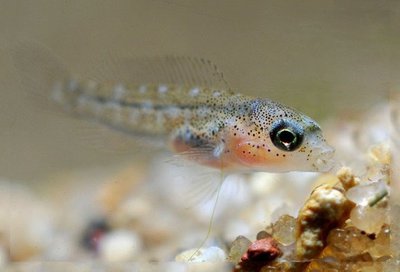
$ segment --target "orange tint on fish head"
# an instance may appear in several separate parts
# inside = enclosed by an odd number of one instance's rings
[[[272,145],[270,142],[263,141],[257,138],[251,137],[242,136],[240,137],[233,137],[229,143],[229,149],[239,164],[250,167],[261,167],[277,165],[284,163],[285,159],[285,155],[278,151]]]

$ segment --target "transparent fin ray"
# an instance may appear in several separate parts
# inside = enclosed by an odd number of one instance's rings
[[[225,79],[223,74],[215,64],[209,60],[198,58],[178,56],[150,57],[125,57],[117,56],[109,52],[108,58],[101,63],[96,70],[94,70],[91,78],[96,81],[100,82],[104,81],[121,82],[136,84],[168,84],[182,86],[197,86],[205,88],[213,88],[223,90],[230,90],[231,88]]]
[[[219,183],[217,188],[215,192],[215,200],[213,206],[212,211],[208,225],[207,232],[204,238],[200,244],[194,252],[189,258],[189,261],[193,260],[192,259],[197,253],[205,244],[209,238],[211,234],[213,226],[215,214],[216,213],[217,205],[219,200],[220,194],[222,188],[223,178]]]
[[[211,146],[203,146],[205,147],[198,148],[194,148],[183,152],[177,153],[176,153],[166,160],[168,163],[176,166],[185,167],[192,166],[196,162],[203,161],[208,159],[212,153],[214,148]]]
[[[127,134],[114,129],[112,131],[108,128],[92,122],[86,122],[86,124],[81,126],[77,132],[82,140],[86,143],[88,147],[102,152],[107,153],[130,154],[139,147],[146,148],[147,152],[150,150],[152,151],[156,151],[160,149],[164,149],[165,147],[164,139],[162,139],[140,135],[132,135],[132,133]]]
[[[167,194],[167,197],[173,197],[167,201],[174,203],[177,201],[176,196],[180,196],[179,201],[175,204],[186,209],[192,209],[196,208],[213,198],[218,190],[221,181],[224,177],[220,174],[223,173],[218,169],[208,167],[197,164],[196,161],[189,160],[184,156],[180,155],[169,155],[173,158],[167,158],[162,161],[164,165],[172,176],[167,178],[172,192],[171,194]],[[204,156],[203,152],[192,151],[190,155],[200,156]]]
[[[217,193],[221,185],[222,181],[219,180],[221,176],[220,171],[214,171],[212,172],[208,172],[198,176],[192,181],[191,187],[186,197],[185,202],[186,208],[192,208],[197,206],[202,205],[209,201],[213,199]]]
[[[60,113],[62,108],[54,102],[54,89],[56,86],[57,82],[62,82],[70,78],[70,75],[63,65],[61,60],[51,52],[51,50],[38,43],[30,41],[21,41],[14,45],[10,51],[13,63],[20,80],[24,92],[30,100],[37,104],[39,109],[56,113],[56,112]]]

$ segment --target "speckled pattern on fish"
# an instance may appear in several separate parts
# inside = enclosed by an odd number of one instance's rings
[[[328,171],[332,166],[333,148],[327,145],[319,127],[312,119],[293,109],[267,99],[250,97],[235,93],[228,88],[220,88],[185,82],[164,82],[156,78],[150,83],[139,84],[126,81],[95,81],[87,79],[77,79],[70,77],[62,68],[57,76],[57,69],[46,68],[42,71],[52,70],[51,79],[44,87],[49,89],[51,98],[69,111],[81,117],[90,119],[134,136],[163,139],[166,146],[172,151],[202,164],[230,171],[264,171],[277,172],[297,170],[302,171]],[[29,74],[29,67],[24,59],[25,52],[17,55],[16,67]],[[51,54],[42,53],[34,53],[36,63],[42,61],[37,57],[52,58]],[[197,65],[207,66],[217,69],[207,61],[192,61]],[[182,59],[172,59],[180,68],[190,67],[181,64]],[[56,67],[57,61],[50,59],[42,62]],[[174,67],[166,65],[168,71]]]

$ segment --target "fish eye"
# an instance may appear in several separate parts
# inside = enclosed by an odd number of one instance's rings
[[[297,149],[301,145],[303,138],[304,133],[301,127],[297,123],[290,121],[281,119],[272,124],[271,129],[269,134],[273,144],[278,148],[285,151],[293,151]]]

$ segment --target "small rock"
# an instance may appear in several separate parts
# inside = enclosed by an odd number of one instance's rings
[[[371,160],[372,160],[375,162],[382,164],[390,164],[391,160],[391,155],[390,146],[387,142],[383,142],[385,143],[378,144],[371,147],[368,154]]]
[[[238,236],[232,243],[229,254],[229,259],[231,262],[238,263],[243,255],[247,250],[251,244],[251,241],[245,237],[243,236]]]
[[[107,222],[108,221],[102,220],[95,220],[97,221],[90,222],[89,225],[84,232],[82,239],[82,244],[86,249],[97,251],[98,249],[99,243],[106,233],[110,231],[110,227]]]
[[[352,172],[351,168],[347,167],[341,167],[343,168],[339,169],[336,175],[343,187],[346,191],[355,186],[359,184],[359,178],[354,176],[353,172]]]
[[[328,245],[332,248],[332,251],[336,254],[336,258],[341,258],[355,256],[359,255],[363,253],[372,246],[373,242],[366,234],[362,232],[358,229],[354,227],[349,227],[342,229],[341,228],[333,229],[329,234],[327,240]]]
[[[256,236],[256,239],[259,240],[272,237],[272,236],[268,231],[264,230],[263,230],[259,232],[258,232]],[[271,230],[272,232],[272,228],[271,226]]]
[[[123,230],[117,230],[105,235],[100,241],[99,246],[99,253],[102,260],[110,262],[118,262],[131,261],[136,259],[142,247],[141,239],[134,233],[129,231]]]
[[[386,256],[390,256],[392,252],[390,247],[391,243],[391,231],[388,225],[385,225],[381,230],[374,241],[374,244],[369,250],[371,254],[374,258],[378,258]]]
[[[282,215],[272,226],[272,231],[273,229],[272,235],[277,241],[284,245],[288,245],[294,243],[295,241],[295,237],[296,219],[293,217],[289,215]]]
[[[357,186],[349,189],[346,193],[346,197],[353,202],[359,205],[363,205],[364,206],[373,204],[373,203],[378,201],[388,193],[388,187],[384,181],[376,181],[378,182],[374,182]]]
[[[359,229],[364,231],[367,233],[378,233],[383,225],[388,221],[387,210],[383,208],[374,207],[358,205],[350,212],[350,218],[353,225]]]
[[[335,226],[348,219],[349,213],[354,206],[354,204],[349,201],[339,189],[328,185],[322,185],[313,190],[309,198],[299,212],[296,227],[296,254],[299,259],[311,259],[318,255],[324,247],[326,237],[331,229]]]
[[[3,242],[8,250],[10,261],[25,261],[42,254],[51,244],[51,239],[54,234],[54,211],[52,206],[38,197],[27,187],[14,183],[10,183],[0,179],[0,236],[7,237]]]
[[[278,244],[273,238],[269,237],[270,238],[266,238],[259,240],[257,240],[249,246],[247,250],[244,255],[243,255],[239,264],[240,269],[242,269],[238,271],[258,271],[264,266],[271,262],[281,255],[281,251],[278,246]]]

